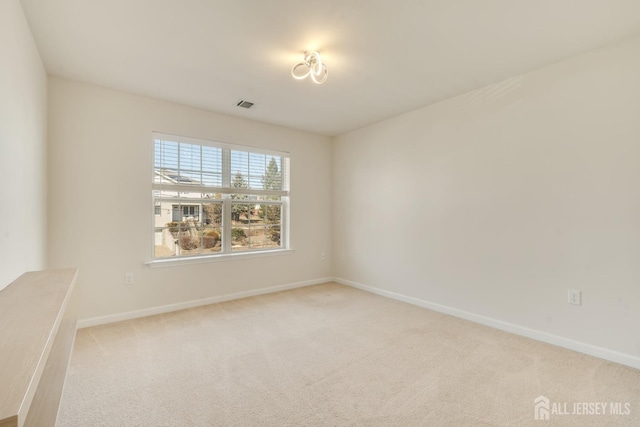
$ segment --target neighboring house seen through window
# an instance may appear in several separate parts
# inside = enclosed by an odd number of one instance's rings
[[[245,252],[256,252],[287,248],[289,185],[289,153],[160,134],[154,134],[154,174],[153,178],[154,234],[153,250],[154,258],[212,256]]]

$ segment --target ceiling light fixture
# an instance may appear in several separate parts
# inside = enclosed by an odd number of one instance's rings
[[[291,71],[292,76],[296,79],[300,80],[310,76],[313,82],[317,84],[325,83],[328,73],[326,65],[322,61],[320,55],[317,51],[312,51],[310,52],[305,52],[304,61],[294,66]]]

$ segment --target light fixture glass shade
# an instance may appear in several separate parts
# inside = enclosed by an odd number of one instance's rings
[[[301,80],[305,78],[310,74],[311,70],[306,63],[299,63],[293,67],[291,72],[292,76],[296,79]]]
[[[291,71],[292,76],[296,79],[300,80],[310,76],[312,81],[317,84],[325,83],[328,75],[328,71],[326,66],[322,61],[320,54],[315,51],[311,52],[305,52],[304,61],[295,65]]]

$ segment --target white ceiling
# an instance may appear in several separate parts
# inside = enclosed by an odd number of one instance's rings
[[[517,75],[640,32],[640,0],[326,0],[322,1],[288,0],[21,0],[48,73],[215,111],[327,135],[335,135]],[[290,68],[301,60],[305,49],[319,49],[329,69],[329,80],[321,85],[291,79]],[[242,110],[234,105],[240,98],[258,103],[256,110]]]

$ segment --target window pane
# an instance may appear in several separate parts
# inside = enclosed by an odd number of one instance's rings
[[[264,154],[250,153],[249,156],[249,188],[256,189],[264,189],[263,183],[265,171],[265,160],[266,156]]]
[[[221,187],[222,185],[222,173],[213,173],[203,172],[202,175],[202,184],[206,186],[214,186]]]
[[[155,143],[155,169],[169,169],[178,170],[178,152],[179,144],[176,142],[156,140]]]
[[[169,176],[178,174],[178,161],[179,143],[168,141],[156,140],[154,145],[155,149],[154,158],[154,182],[159,183],[168,183],[173,182],[173,179]]]
[[[203,221],[205,226],[215,226],[219,227],[222,225],[223,207],[222,203],[203,203]]]
[[[276,202],[280,202],[282,201],[282,197],[280,196],[273,196],[269,195],[269,196],[262,195],[257,198],[258,201]]]
[[[268,237],[266,234],[266,227],[262,226],[253,226],[249,231],[249,249],[256,249],[263,248],[268,245]]]
[[[269,226],[266,230],[266,234],[269,238],[268,246],[271,247],[280,247],[281,245],[281,226],[279,225],[275,225],[273,226]]]
[[[260,214],[265,224],[270,225],[281,224],[281,218],[282,204],[273,204],[263,203],[260,207]]]
[[[240,226],[238,227],[233,227],[231,231],[231,243],[232,247],[231,248],[232,252],[239,251],[248,250],[248,246],[249,226]]]
[[[178,193],[174,192],[167,192],[153,191],[155,208],[154,225],[156,228],[161,227],[165,227],[167,223],[172,221],[172,203],[170,199],[178,197]]]
[[[180,176],[176,179],[181,183],[199,183],[201,180],[201,146],[199,145],[180,143],[179,146],[179,170]]]
[[[171,141],[155,140],[154,149],[154,162],[155,170],[154,182],[158,183],[203,185],[212,186],[222,186],[222,149],[217,147],[201,146],[196,144],[180,143]]]
[[[248,196],[244,195],[232,195],[234,201],[231,205],[232,209],[231,213],[232,225],[240,225],[249,223],[255,215],[255,204],[249,201],[243,202],[236,202],[237,199],[241,201],[246,200]]]
[[[236,185],[232,186],[239,188],[274,190],[282,190],[282,157],[270,155],[231,150],[231,174],[237,184],[242,176],[244,186]]]
[[[175,256],[177,253],[176,245],[177,241],[175,236],[169,229],[169,227],[155,227],[154,239],[155,257],[157,258]]]
[[[180,227],[180,230],[178,238],[180,250],[180,255],[193,255],[201,253],[201,242],[202,230],[193,223],[187,223],[185,227]]]
[[[199,201],[190,202],[188,201],[183,201],[177,204],[172,204],[172,222],[178,222],[193,221],[200,222],[200,205]]]
[[[282,190],[282,162],[281,157],[271,156],[266,156],[265,161],[266,166],[265,169],[263,181],[263,186],[265,190]]]
[[[267,203],[259,204],[259,201],[254,202],[241,199],[242,201],[232,203],[232,251],[241,251],[253,249],[264,249],[280,247],[280,233],[282,205],[278,203]]]
[[[222,234],[223,236],[222,228],[219,227],[205,226],[202,233],[202,253],[211,253],[220,252],[222,249]]]
[[[202,184],[210,186],[222,186],[222,149],[213,147],[203,146],[202,149]]]
[[[232,187],[237,188],[248,188],[247,178],[249,174],[249,166],[248,153],[246,152],[231,150],[230,155],[230,160],[232,183]]]

